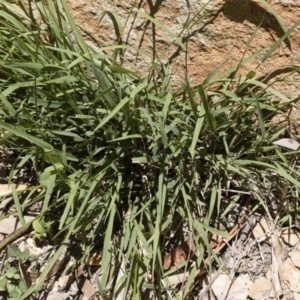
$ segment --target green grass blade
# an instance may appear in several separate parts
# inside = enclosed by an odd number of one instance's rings
[[[293,31],[298,27],[300,23],[300,19],[283,35],[275,44],[274,42],[274,44],[269,50],[263,57],[261,60],[262,63],[266,61],[272,54],[281,44],[291,33]]]
[[[2,102],[8,111],[11,116],[15,116],[16,115],[16,111],[10,103],[2,93],[0,91],[0,101],[2,101]]]
[[[62,216],[60,220],[59,229],[60,230],[62,229],[65,224],[66,221],[69,215],[71,207],[76,205],[75,197],[76,197],[80,182],[78,181],[76,181],[76,182],[72,184],[72,187],[69,195],[68,200],[66,205]]]
[[[26,223],[23,214],[22,208],[20,203],[18,194],[17,193],[16,188],[14,184],[11,185],[12,190],[12,194],[14,202],[16,207],[18,218],[20,222],[22,225],[23,227]]]
[[[43,203],[42,210],[43,212],[47,210],[49,205],[50,200],[52,196],[53,191],[55,186],[56,180],[56,174],[49,174],[49,176],[46,185],[46,190],[45,197]],[[42,174],[41,175],[42,177]]]
[[[31,143],[36,145],[42,148],[46,151],[51,151],[53,148],[50,144],[40,139],[26,133],[25,132],[18,129],[12,127],[2,121],[0,121],[0,128],[7,130],[21,138],[22,138],[30,142]]]
[[[193,137],[191,145],[189,149],[191,156],[193,159],[195,155],[195,150],[197,143],[198,142],[202,127],[203,127],[203,123],[205,118],[205,109],[203,105],[200,106],[199,116],[197,120],[197,122],[193,133]]]
[[[282,29],[282,30],[284,34],[287,33],[287,30],[283,22],[277,13],[273,8],[272,6],[268,4],[265,0],[259,0],[260,3],[274,16]],[[291,49],[291,45],[288,35],[287,38],[288,45]]]
[[[216,125],[216,120],[214,116],[211,111],[207,96],[207,95],[202,85],[200,84],[198,87],[198,91],[200,96],[201,102],[205,110],[205,116],[208,122],[210,129],[214,132],[216,128],[217,124]]]
[[[102,265],[101,267],[103,271],[103,275],[101,279],[101,284],[104,288],[107,285],[109,277],[109,272],[111,265],[111,244],[113,229],[113,225],[116,211],[115,206],[113,203],[111,206],[109,220],[106,230],[104,240],[103,252],[102,257]]]
[[[277,167],[277,169],[274,169],[274,173],[275,172],[279,175],[285,178],[290,182],[296,186],[296,187],[300,188],[300,182],[296,179],[290,175],[281,167],[279,163],[275,162],[275,164]]]
[[[266,132],[265,127],[264,121],[262,113],[259,102],[257,98],[258,97],[255,97],[256,103],[257,113],[260,126],[261,131],[262,139],[264,138]]]

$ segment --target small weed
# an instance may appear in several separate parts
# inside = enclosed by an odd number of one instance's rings
[[[21,295],[31,286],[24,271],[27,268],[23,268],[29,259],[29,250],[25,249],[24,251],[20,251],[17,245],[13,244],[7,247],[7,254],[8,258],[4,264],[1,274],[0,283],[0,291],[3,296],[5,296],[5,299],[20,299]]]

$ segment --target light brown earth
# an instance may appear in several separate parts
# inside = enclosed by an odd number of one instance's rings
[[[134,1],[130,0],[116,0],[112,1],[98,0],[69,0],[68,2],[76,21],[80,26],[88,40],[95,46],[103,46],[109,44],[115,44],[117,38],[111,20],[107,15],[100,21],[101,14],[105,11],[110,11],[116,13],[125,29],[121,40],[139,51],[125,52],[125,59],[127,63],[141,71],[146,71],[151,63],[153,54],[153,42],[156,46],[156,55],[164,62],[169,62],[174,78],[180,80],[184,79],[185,69],[185,59],[187,59],[187,67],[188,75],[193,82],[197,83],[204,79],[211,71],[227,59],[231,65],[241,59],[246,48],[246,44],[255,29],[264,18],[262,24],[247,53],[249,55],[264,47],[269,46],[282,36],[282,31],[277,21],[258,1],[244,0],[213,0],[201,11],[207,0],[183,0],[159,0],[155,1],[149,0]],[[291,37],[291,50],[285,42],[265,64],[258,69],[260,73],[266,73],[275,68],[289,64],[300,64],[300,29],[296,28]],[[300,2],[294,0],[269,1],[269,2],[285,24],[286,28],[290,28],[300,17]],[[179,51],[178,47],[171,45],[172,39],[166,32],[155,26],[155,38],[153,38],[153,28],[151,23],[142,18],[136,13],[131,12],[135,9],[140,9],[145,11],[163,24],[173,32],[180,36],[183,41],[188,40],[187,58],[184,51]],[[189,19],[205,15],[201,21],[193,26],[187,31],[180,33],[183,24]],[[257,66],[257,62],[248,65],[246,70],[251,70]]]

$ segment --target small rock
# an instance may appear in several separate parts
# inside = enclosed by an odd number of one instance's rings
[[[16,230],[17,222],[17,218],[13,217],[9,217],[9,218],[4,219],[0,221],[0,232],[4,234],[11,234]]]
[[[249,292],[249,297],[254,300],[260,300],[267,299],[272,290],[273,287],[271,281],[268,279],[264,277],[259,277],[261,278],[256,279],[252,286],[250,287]]]
[[[268,222],[266,222],[268,221],[264,219],[257,223],[253,230],[253,234],[256,239],[260,239],[264,238],[266,233],[267,233],[271,230]],[[268,238],[264,241],[269,244],[270,244],[270,238]]]
[[[0,210],[3,210],[8,204],[9,203],[13,201],[12,197],[10,197],[3,199],[0,203]]]
[[[242,275],[238,276],[231,286],[229,291],[228,294],[227,299],[236,300],[246,300],[248,297],[250,285],[252,285],[252,283],[250,279],[248,274],[240,274]]]
[[[221,274],[215,281],[212,285],[211,288],[217,300],[218,299],[225,299],[224,296],[225,298],[227,294],[232,282],[228,275],[226,274]]]
[[[45,254],[53,248],[53,246],[49,245],[48,246],[38,247],[34,239],[29,237],[30,238],[28,238],[20,243],[19,245],[19,249],[22,251],[25,251],[23,250],[28,249],[32,255],[37,256],[41,256],[44,254]]]
[[[296,231],[290,228],[286,229],[281,232],[281,237],[284,241],[286,243],[293,247],[298,243],[299,243],[300,239],[300,234]]]
[[[78,285],[76,281],[74,281],[74,282],[70,284],[69,288],[68,292],[69,290],[70,295],[73,295],[74,296],[78,294],[79,292]]]
[[[71,295],[68,293],[60,292],[56,292],[50,291],[47,297],[47,300],[62,300],[69,299],[67,298]]]
[[[290,258],[289,258],[284,261],[282,268],[278,269],[280,270],[280,274],[279,274],[282,281],[287,284],[289,289],[294,292],[300,292],[300,272],[295,266]]]
[[[19,221],[18,223],[18,219],[14,217],[10,217],[0,221],[0,233],[7,234],[12,234],[17,229],[21,228],[22,226],[22,225]],[[35,218],[32,216],[24,216],[25,222],[26,224]]]

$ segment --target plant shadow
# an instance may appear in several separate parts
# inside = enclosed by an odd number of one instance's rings
[[[202,24],[199,28],[195,28],[192,32],[182,38],[182,42],[186,42],[197,33],[203,31],[206,26],[213,23],[218,17],[221,11],[227,19],[239,23],[243,23],[247,21],[257,26],[262,22],[261,27],[267,31],[273,36],[275,35],[276,37],[281,38],[284,34],[284,32],[280,25],[274,16],[264,8],[259,5],[252,0],[225,0],[224,5],[217,11],[210,15],[211,18]],[[181,53],[182,50],[179,46],[169,57],[168,64],[171,64],[174,59]],[[284,41],[291,51],[291,46],[289,40],[285,39]],[[274,41],[276,40],[275,36]]]
[[[247,21],[257,26],[262,22],[261,27],[270,32],[270,34],[275,34],[280,39],[284,34],[284,32],[280,25],[274,16],[264,8],[257,3],[252,0],[226,0],[224,5],[222,9],[224,16],[232,21],[239,23],[243,23]],[[287,38],[285,42],[291,50],[291,46]]]

